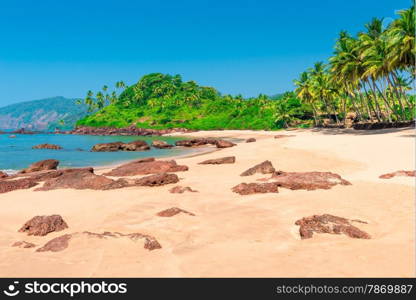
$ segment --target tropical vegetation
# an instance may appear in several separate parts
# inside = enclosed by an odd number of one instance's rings
[[[132,125],[145,128],[168,128],[179,127],[193,129],[272,129],[297,126],[304,127],[326,125],[345,126],[347,122],[399,122],[413,119],[415,115],[415,97],[412,93],[416,75],[415,66],[415,12],[413,7],[399,11],[396,19],[387,25],[383,19],[375,18],[365,25],[363,30],[354,36],[346,31],[341,31],[334,47],[334,52],[327,63],[318,62],[301,74],[294,82],[296,89],[273,98],[262,94],[256,97],[246,99],[241,96],[223,95],[212,87],[199,86],[195,81],[183,81],[180,75],[171,75],[156,73],[145,75],[135,84],[127,86],[120,80],[111,92],[107,86],[97,93],[89,91],[84,101],[94,113],[78,121],[77,125],[104,127],[124,127]]]

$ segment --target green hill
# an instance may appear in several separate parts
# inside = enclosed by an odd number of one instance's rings
[[[79,118],[87,115],[87,106],[76,104],[77,99],[70,99],[58,96],[50,98],[17,103],[0,108],[0,129],[16,129],[23,128],[33,130],[53,130],[57,127],[61,129],[71,129]]]
[[[199,85],[193,81],[184,82],[178,74],[174,76],[157,73],[153,73],[144,76],[135,84],[126,88],[118,97],[113,97],[112,103],[97,112],[78,121],[77,125],[100,127],[125,127],[134,124],[138,127],[159,129],[168,128],[184,128],[205,130],[218,129],[276,129],[287,126],[289,122],[295,125],[299,121],[311,118],[311,110],[303,105],[292,93],[287,93],[276,101],[262,94],[255,98],[245,99],[240,96],[221,95],[216,89]],[[95,99],[105,99],[108,92],[106,86],[103,92],[97,92]],[[91,91],[85,101],[91,105]],[[285,111],[284,116],[279,111]],[[99,103],[93,107],[100,107]]]

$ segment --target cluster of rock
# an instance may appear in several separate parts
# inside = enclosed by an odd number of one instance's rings
[[[264,180],[272,180],[272,182],[262,183],[242,183],[232,188],[233,192],[238,193],[242,195],[246,195],[258,193],[277,193],[279,187],[295,190],[306,190],[329,189],[336,185],[351,185],[351,183],[344,179],[340,175],[329,172],[290,172],[276,171],[271,162],[269,161],[265,161],[247,170],[240,174],[240,176],[250,176],[257,173],[264,174],[273,174],[269,179],[261,179]]]
[[[104,152],[127,151],[139,151],[150,150],[150,146],[147,142],[140,140],[127,143],[120,142],[102,143],[94,145],[91,150],[93,152]],[[197,147],[207,145],[214,145],[218,148],[226,148],[231,147],[237,145],[231,142],[219,139],[208,139],[202,138],[200,139],[181,140],[176,142],[175,141],[175,145],[181,147]],[[162,149],[169,149],[175,146],[164,141],[158,140],[154,140],[151,145],[155,148]]]
[[[65,134],[88,135],[98,135],[109,136],[114,135],[137,136],[149,136],[153,135],[158,136],[166,134],[177,133],[184,133],[195,132],[189,129],[183,128],[176,128],[157,130],[159,129],[154,129],[138,128],[134,125],[124,128],[94,127],[80,126],[75,129],[70,131],[60,132]]]
[[[148,250],[153,250],[162,248],[159,242],[152,236],[146,234],[134,233],[125,234],[117,232],[113,232],[95,233],[87,231],[79,232],[69,234],[65,234],[55,238],[47,242],[41,247],[36,250],[36,252],[47,252],[45,251],[57,252],[65,250],[69,246],[69,241],[77,237],[84,236],[91,238],[105,239],[112,238],[127,238],[133,241],[144,240],[144,248]],[[19,232],[27,233],[29,235],[44,236],[52,232],[58,232],[68,228],[67,224],[60,215],[52,215],[50,216],[35,216],[24,224],[19,230]],[[32,243],[24,241],[19,241],[12,244],[12,247],[29,248],[33,248],[37,246]],[[181,211],[170,213],[173,215],[177,213],[182,212],[193,215],[194,214],[178,209]]]
[[[185,192],[199,192],[197,191],[192,189],[191,187],[187,186],[186,187],[180,186],[176,186],[172,188],[168,191],[171,193],[176,194],[181,194]]]
[[[340,217],[328,214],[324,214],[322,215],[314,215],[309,217],[305,217],[295,222],[296,225],[300,226],[299,231],[300,237],[303,239],[307,239],[312,238],[314,233],[341,234],[345,235],[352,238],[366,239],[370,239],[371,237],[369,234],[352,225],[351,222],[367,223],[359,220],[350,220]]]
[[[0,183],[0,193],[4,193],[19,189],[26,189],[31,188],[44,181],[43,186],[34,190],[37,191],[44,191],[58,189],[84,189],[103,190],[116,189],[133,186],[157,186],[175,183],[179,182],[179,176],[167,172],[187,171],[189,167],[182,165],[178,165],[174,160],[164,161],[159,161],[152,158],[148,158],[122,165],[103,175],[98,175],[94,173],[94,169],[90,167],[86,168],[57,169],[59,161],[51,159],[37,162],[15,175],[7,176],[2,176]],[[126,179],[120,178],[115,180],[107,177],[104,175],[121,177],[123,176],[150,175],[137,179]]]
[[[236,144],[226,140],[209,138],[193,138],[195,139],[182,140],[174,142],[176,146],[189,147],[196,147],[208,145],[213,145],[217,147],[218,148],[226,148],[235,146]]]

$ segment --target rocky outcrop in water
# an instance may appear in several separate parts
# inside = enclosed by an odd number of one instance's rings
[[[150,150],[150,146],[144,141],[138,140],[139,141],[135,141],[127,143],[120,142],[102,143],[94,145],[91,150],[93,152],[106,152],[127,151],[141,151]]]
[[[262,193],[278,193],[278,185],[272,182],[273,183],[242,183],[232,188],[232,191],[241,195],[246,195]]]
[[[44,236],[51,232],[60,231],[69,228],[67,224],[60,215],[52,215],[48,216],[36,216],[31,219],[24,224],[19,230],[19,232],[23,232],[29,235]]]
[[[156,215],[160,217],[171,217],[180,213],[187,214],[191,216],[195,216],[196,215],[192,213],[177,207],[171,207],[171,208],[158,212]]]
[[[104,174],[104,175],[109,176],[128,176],[143,175],[161,173],[174,172],[187,171],[188,167],[184,165],[178,165],[175,160],[166,161],[160,160],[156,160],[153,158],[147,158],[143,159],[124,164]]]
[[[218,148],[226,148],[235,146],[237,144],[235,144],[231,142],[219,139],[207,138],[195,138],[193,139],[176,141],[175,144],[176,146],[189,147],[198,147],[206,145],[214,145]]]
[[[0,179],[2,179],[8,177],[8,174],[4,172],[0,171]]]
[[[36,162],[32,164],[27,168],[20,171],[20,173],[29,173],[47,170],[56,170],[58,165],[59,165],[59,161],[54,159],[46,159],[48,160],[44,160]]]
[[[267,160],[263,162],[254,166],[255,167],[250,168],[239,175],[242,176],[249,176],[253,175],[257,173],[266,174],[270,174],[275,172],[275,170],[271,162]]]
[[[228,156],[230,157],[225,157],[213,159],[206,160],[199,163],[197,164],[231,164],[235,163],[235,156]]]
[[[38,144],[40,145],[33,146],[32,149],[45,149],[54,150],[58,150],[62,149],[62,147],[58,145],[52,144]]]
[[[152,140],[152,145],[154,148],[163,149],[169,149],[175,146],[167,143],[167,142],[159,140],[154,140],[153,142]]]
[[[314,233],[341,234],[345,235],[352,238],[365,239],[370,239],[371,237],[369,234],[352,225],[351,222],[366,223],[358,220],[350,220],[340,217],[328,214],[324,214],[322,215],[314,215],[309,217],[305,217],[295,222],[296,225],[300,226],[299,233],[302,239],[307,239],[312,238]]]

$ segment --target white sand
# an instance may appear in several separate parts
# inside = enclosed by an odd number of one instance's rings
[[[238,146],[198,156],[177,159],[177,163],[189,165],[190,171],[177,173],[181,180],[179,184],[197,189],[199,193],[172,194],[167,191],[174,185],[152,188],[134,187],[108,191],[76,190],[57,190],[45,192],[22,190],[0,194],[0,277],[7,277],[108,277],[177,276],[194,277],[245,277],[249,276],[264,277],[345,277],[392,277],[415,276],[415,179],[410,177],[396,177],[388,180],[378,179],[379,175],[399,170],[415,170],[415,149],[414,130],[402,129],[366,132],[338,133],[333,130],[303,130],[274,132],[252,131],[217,131],[192,133],[191,136],[257,138],[256,143],[239,143]],[[233,186],[242,182],[254,182],[265,175],[239,177],[241,172],[266,159],[271,161],[277,169],[287,171],[329,171],[337,173],[351,182],[352,186],[337,186],[329,190],[293,191],[281,188],[278,194],[239,195],[230,191]],[[373,237],[369,240],[354,239],[341,235],[315,234],[312,239],[300,240],[295,221],[303,217],[324,212],[347,218],[364,220],[369,223],[356,225]],[[74,239],[64,251],[39,253],[32,249],[10,247],[14,242],[24,240],[41,246],[51,239],[60,235],[80,231],[116,231],[124,233],[138,232],[153,235],[160,243],[163,249],[151,251],[143,249],[143,241],[134,242],[125,238],[101,240],[87,237]],[[61,214],[68,224],[68,229],[41,237],[28,236],[17,232],[24,222],[36,215]],[[169,218],[157,217],[156,212],[175,206],[196,213],[194,217],[182,214]],[[236,155],[237,163],[228,165],[197,165],[201,160]],[[295,134],[292,138],[273,139],[275,134]]]

